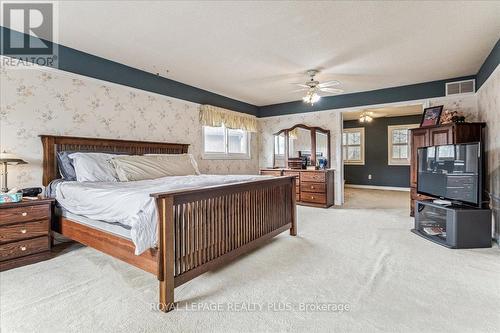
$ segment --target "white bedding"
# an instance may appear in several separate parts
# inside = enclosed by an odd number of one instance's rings
[[[79,182],[69,181],[58,184],[56,188],[56,198],[62,207],[71,213],[84,216],[94,220],[110,222],[118,222],[131,227],[131,237],[135,247],[135,254],[138,255],[157,244],[157,212],[155,202],[149,195],[155,193],[181,189],[226,184],[265,178],[265,176],[245,175],[195,175],[191,176],[172,176],[149,180],[125,182]]]

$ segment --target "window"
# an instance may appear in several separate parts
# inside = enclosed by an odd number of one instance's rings
[[[351,165],[365,165],[364,154],[364,128],[349,128],[343,130],[342,144],[343,156],[344,164]]]
[[[247,131],[235,129],[229,129],[224,127],[217,127],[203,126],[203,144],[204,150],[203,159],[250,159],[250,135]]]
[[[410,151],[410,138],[409,129],[418,127],[418,124],[412,124],[408,125],[400,125],[388,126],[388,165],[410,165],[410,160],[411,156]]]

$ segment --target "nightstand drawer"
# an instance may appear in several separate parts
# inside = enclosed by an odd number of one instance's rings
[[[6,208],[0,210],[0,225],[38,220],[48,219],[50,212],[50,204],[44,204],[40,205],[35,205],[18,207]]]
[[[31,238],[48,235],[48,220],[44,220],[42,221],[28,222],[19,224],[15,224],[4,226],[0,226],[0,243],[10,242],[19,240],[24,239]]]
[[[303,182],[301,184],[301,191],[308,192],[321,193],[325,193],[326,186],[325,183],[304,182]]]
[[[315,193],[305,192],[301,192],[300,197],[301,195],[301,200],[302,202],[313,203],[322,204],[326,204],[326,196],[325,194]]]
[[[301,176],[301,182],[325,182],[325,174],[324,172],[320,172],[308,171],[306,172],[302,172],[300,178]]]
[[[35,238],[33,239],[8,243],[0,245],[0,261],[2,261],[10,259],[24,256],[49,250],[49,239],[47,235],[43,237]]]

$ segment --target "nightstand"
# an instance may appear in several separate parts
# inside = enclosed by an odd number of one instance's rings
[[[51,238],[51,215],[54,199],[40,198],[35,200],[26,200],[16,203],[6,203],[0,204],[0,271],[35,263],[50,258]]]

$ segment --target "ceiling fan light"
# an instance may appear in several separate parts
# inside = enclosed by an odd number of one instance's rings
[[[318,102],[321,98],[321,96],[315,93],[311,96],[311,104]]]
[[[367,122],[371,122],[373,119],[374,118],[369,115],[369,114],[364,112],[364,113],[361,114],[359,118],[359,122],[363,123]]]
[[[303,101],[306,103],[313,105],[321,99],[321,96],[314,92],[308,92],[306,96],[304,98],[303,96]]]

